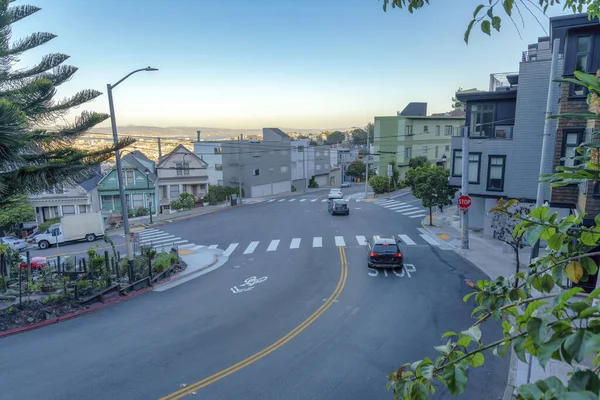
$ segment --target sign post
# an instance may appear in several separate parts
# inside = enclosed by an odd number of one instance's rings
[[[472,203],[472,199],[467,195],[461,195],[458,199],[458,206],[460,210],[465,211],[470,207]]]

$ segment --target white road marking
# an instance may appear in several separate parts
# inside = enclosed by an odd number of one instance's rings
[[[399,204],[397,203],[391,203],[386,205],[382,206],[385,208],[391,208],[399,206]]]
[[[314,198],[316,199],[309,200],[312,202],[316,202],[318,199]]]
[[[343,236],[335,236],[335,243],[337,247],[341,247],[345,246],[345,242]]]
[[[367,244],[365,236],[356,236],[356,238],[358,242],[359,245],[363,246]]]
[[[284,202],[285,200],[286,199],[281,199],[277,202]]]
[[[303,202],[307,200],[304,198],[302,199],[300,199],[299,202]]]
[[[402,205],[404,206],[395,206],[389,209],[393,211],[400,210],[404,209],[404,210],[412,208],[412,206]]]
[[[244,254],[249,254],[253,253],[257,246],[258,246],[259,242],[260,241],[255,241],[251,242],[243,253]]]
[[[176,241],[181,239],[181,237],[177,237],[171,236],[170,237],[162,238],[154,240],[155,239],[150,240],[140,241],[140,244],[144,245],[147,244],[151,244],[153,245],[161,243]]]
[[[188,243],[188,240],[181,240],[173,242],[173,244],[177,245],[181,244]]]
[[[190,244],[185,244],[181,246],[180,247],[180,248],[185,249],[190,249],[196,246],[194,243],[188,243]]]
[[[313,237],[313,247],[322,247],[322,237]]]
[[[320,201],[322,202],[327,202],[327,199],[323,199],[323,200]]]
[[[207,248],[212,249],[217,249],[218,247],[218,245],[211,245]]]
[[[358,207],[353,208],[356,210],[360,210],[362,208]]]
[[[299,248],[301,240],[300,238],[293,238],[291,241],[290,247],[288,248],[292,249],[296,249]]]
[[[267,249],[268,253],[270,251],[275,251],[277,248],[280,242],[280,240],[272,240],[269,245]]]
[[[239,244],[240,243],[233,243],[228,246],[228,248],[224,251],[224,255],[229,256],[230,256],[235,249],[236,249]]]
[[[271,199],[266,202],[273,202],[277,200],[275,199]]]
[[[417,218],[421,217],[422,218],[427,216],[427,214],[420,214],[416,215],[412,215],[408,218]]]
[[[402,215],[410,215],[419,213],[423,213],[424,210],[420,209],[419,210],[407,212],[402,213]]]
[[[291,202],[292,202],[296,200],[297,199],[293,198],[288,201]]]
[[[420,212],[422,212],[422,210],[417,207],[409,207],[411,208],[407,208],[400,210],[395,211],[395,212],[400,213],[402,213],[403,215],[407,215],[403,213],[407,213],[410,212],[414,213],[415,211]]]
[[[170,233],[162,232],[157,232],[159,233],[154,233],[142,236],[140,236],[140,241],[146,240],[150,238],[155,238],[163,236],[168,236],[172,235]]]
[[[420,234],[420,235],[425,241],[431,245],[438,246],[439,244],[432,238],[428,235],[426,234]]]
[[[416,244],[409,236],[402,234],[397,235],[399,236],[403,243],[407,244],[408,245],[414,245]]]
[[[147,229],[140,231],[136,232],[141,236],[143,236],[145,235],[154,233],[158,232],[162,232],[155,228],[150,228],[152,229]]]

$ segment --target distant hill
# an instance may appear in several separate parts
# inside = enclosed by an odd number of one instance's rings
[[[120,134],[135,136],[158,136],[166,138],[171,137],[190,137],[195,138],[197,135],[197,130],[201,130],[201,139],[220,139],[239,136],[239,134],[250,135],[262,135],[262,128],[237,129],[202,127],[198,128],[194,127],[181,126],[169,127],[144,126],[132,125],[126,125],[124,126],[119,126],[118,130]],[[304,129],[298,128],[288,128],[280,127],[284,132],[308,134],[318,134],[324,131],[335,131],[333,130],[346,131],[352,128]],[[112,134],[111,127],[99,127],[90,129],[89,134]]]

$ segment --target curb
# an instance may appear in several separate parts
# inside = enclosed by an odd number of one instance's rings
[[[157,283],[152,288],[159,287],[162,285],[167,283],[176,281],[185,277],[189,275],[197,273],[213,266],[218,260],[217,256],[213,254],[213,258],[211,262],[203,266],[199,269],[195,271],[183,274],[177,275],[161,281]]]
[[[52,319],[40,322],[30,325],[2,332],[0,332],[0,338],[6,337],[15,334],[39,328],[49,325],[72,319],[85,314],[102,309],[108,306],[119,303],[123,301],[128,300],[144,293],[152,289],[154,287],[150,286],[129,295],[120,298],[107,303],[105,303],[69,314]]]

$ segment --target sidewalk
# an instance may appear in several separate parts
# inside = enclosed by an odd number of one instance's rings
[[[501,276],[506,277],[515,274],[516,264],[513,248],[491,237],[485,237],[482,232],[469,230],[469,249],[462,249],[461,232],[459,211],[456,206],[446,208],[443,212],[436,212],[433,216],[433,226],[429,226],[429,216],[422,220],[422,227],[451,247],[457,253],[472,263],[493,280]],[[565,385],[569,378],[568,373],[573,371],[573,366],[551,359],[544,370],[535,359],[531,360],[531,368],[529,372],[529,365],[518,360],[515,354],[511,351],[509,372],[506,390],[502,400],[511,400],[514,388],[530,382],[534,382],[552,376],[559,378]],[[521,271],[525,271],[530,261],[530,248],[526,247],[519,254],[520,259]]]

